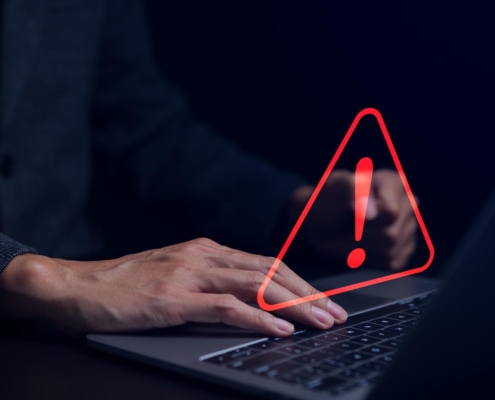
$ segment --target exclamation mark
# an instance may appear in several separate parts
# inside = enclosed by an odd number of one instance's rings
[[[363,231],[371,184],[373,169],[373,165],[372,160],[368,157],[364,157],[357,162],[355,177],[355,239],[357,243],[362,239]],[[365,250],[361,248],[357,248],[351,251],[347,259],[347,263],[350,268],[359,268],[365,260],[366,256]]]

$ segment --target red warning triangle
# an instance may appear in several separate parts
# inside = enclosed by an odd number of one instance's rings
[[[434,248],[420,212],[387,129],[382,116],[379,111],[373,108],[367,108],[358,113],[317,185],[301,214],[295,224],[258,291],[257,300],[260,307],[267,311],[272,311],[334,295],[392,280],[415,274],[425,271],[432,263],[434,256]],[[292,243],[298,231],[328,178],[348,142],[362,118],[367,115],[372,115],[376,118],[397,170],[411,205],[421,231],[423,235],[429,250],[429,257],[426,263],[422,266],[405,271],[393,273],[385,276],[369,280],[311,295],[275,304],[269,304],[264,301],[264,293],[276,270]]]

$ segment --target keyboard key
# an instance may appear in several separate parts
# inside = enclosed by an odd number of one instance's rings
[[[380,341],[380,339],[378,338],[371,337],[367,335],[352,339],[348,342],[353,342],[363,344],[373,344]]]
[[[305,365],[317,363],[321,361],[322,359],[323,358],[319,358],[317,354],[316,356],[309,354],[304,354],[306,355],[302,355],[293,359],[291,359],[292,362],[296,362],[302,365]]]
[[[347,360],[356,362],[363,361],[367,360],[373,357],[372,355],[360,352],[355,352],[343,356],[338,359],[341,360]]]
[[[428,295],[424,296],[422,296],[417,298],[412,301],[414,304],[425,305],[430,303],[433,297],[434,296]]]
[[[356,336],[357,336],[368,333],[366,331],[359,329],[358,329],[351,327],[352,328],[348,328],[338,331],[339,334],[349,336],[351,337]]]
[[[294,373],[293,374],[293,375],[298,376],[305,381],[307,381],[316,377],[314,371],[310,369],[304,369]]]
[[[412,319],[413,320],[406,321],[400,324],[403,326],[407,326],[406,327],[412,328],[416,327],[419,323],[419,321]]]
[[[392,314],[389,316],[388,317],[392,319],[403,321],[405,321],[414,318],[414,316],[404,313],[395,313],[397,314]]]
[[[270,352],[264,353],[245,360],[236,360],[228,364],[231,368],[242,370],[252,370],[257,373],[263,372],[269,369],[268,364],[276,362],[286,358],[286,355],[275,352]]]
[[[226,353],[225,355],[229,356],[236,359],[239,359],[251,356],[257,353],[258,353],[258,351],[247,347],[242,347],[244,348],[239,348],[232,351]]]
[[[384,329],[384,331],[396,333],[401,334],[405,334],[410,332],[410,328],[407,327],[402,324],[398,325],[397,325],[389,327]]]
[[[394,350],[392,350],[389,348],[377,345],[374,345],[369,347],[361,349],[360,351],[364,353],[378,355],[387,354]]]
[[[337,358],[339,359],[328,359],[323,362],[323,363],[319,365],[322,367],[328,366],[336,368],[344,368],[349,366],[355,363],[357,361],[353,360],[350,360],[342,358]]]
[[[279,347],[279,345],[274,342],[268,341],[264,341],[259,343],[258,343],[248,346],[249,348],[257,350],[262,350],[273,349]]]
[[[328,342],[314,339],[311,339],[307,340],[298,342],[298,346],[303,346],[314,349],[326,346],[330,345],[329,344]]]
[[[416,308],[418,309],[414,309],[406,310],[402,313],[407,314],[408,314],[416,316],[416,317],[424,315],[424,311],[425,312],[423,309]]]
[[[284,353],[287,355],[292,354],[296,355],[297,354],[302,354],[306,352],[309,352],[309,349],[307,348],[296,345],[289,345],[291,346],[286,346],[275,349],[279,352]]]
[[[291,376],[279,375],[277,375],[273,378],[284,383],[288,383],[294,385],[299,385],[299,383],[293,380]]]
[[[380,318],[370,321],[372,323],[381,325],[386,326],[394,325],[400,322],[400,320],[394,319],[390,317],[383,317],[385,318]]]
[[[315,375],[307,371],[302,370],[296,373],[285,374],[286,378],[291,380],[291,381],[295,383],[304,385],[305,384],[309,381],[313,380],[313,379],[317,378]]]
[[[313,357],[318,357],[321,359],[329,358],[331,357],[335,357],[344,353],[344,350],[339,349],[335,348],[337,346],[332,346],[320,349],[319,349],[310,353]]]
[[[360,344],[349,341],[345,341],[347,342],[338,343],[332,346],[332,348],[335,348],[340,350],[347,351],[356,350],[364,346],[364,344]]]
[[[204,361],[218,365],[224,365],[229,362],[232,361],[232,358],[223,354],[221,355],[215,356],[204,360]]]
[[[381,346],[385,346],[391,348],[396,348],[400,347],[403,343],[403,341],[396,339],[393,339],[380,343]]]
[[[318,330],[308,329],[303,332],[294,334],[294,336],[300,339],[306,339],[313,338],[322,334],[324,332],[320,330]]]
[[[393,338],[399,335],[400,335],[400,333],[394,332],[390,332],[383,330],[379,331],[377,331],[369,333],[369,336],[382,339],[388,339]]]
[[[354,368],[350,369],[345,369],[340,373],[336,376],[344,379],[361,378],[369,374],[370,371],[366,369],[357,368]]]
[[[348,338],[345,336],[333,333],[334,332],[329,332],[318,337],[318,340],[321,340],[329,342],[338,342],[343,340],[347,340]]]
[[[327,366],[322,367],[320,366],[308,366],[303,369],[313,374],[314,375],[326,375],[330,372],[333,371]]]
[[[275,375],[273,378],[279,381],[283,381],[282,382],[291,384],[300,385],[301,383],[293,378],[292,375],[287,375],[281,374],[283,375]]]
[[[363,323],[353,326],[353,327],[364,330],[368,331],[374,331],[380,329],[384,328],[382,327],[384,326],[372,323]]]
[[[326,371],[327,374],[337,372],[341,370],[347,366],[344,364],[351,364],[348,362],[342,363],[340,366],[334,365],[329,364],[330,360],[326,361],[324,361],[324,362],[314,366],[315,368],[320,369]],[[336,359],[332,359],[333,362]],[[311,367],[313,366],[308,366]]]
[[[419,301],[413,301],[411,302],[403,304],[408,307],[403,310],[406,311],[407,309],[408,308],[414,308],[421,304]]]
[[[391,355],[389,354],[374,361],[385,364],[387,364],[391,363],[393,360],[393,355]]]
[[[305,385],[307,389],[312,389],[317,386],[320,385],[322,380],[321,377],[316,377],[312,379],[307,381]]]
[[[371,361],[364,364],[360,365],[360,368],[366,369],[370,371],[382,372],[386,367],[384,364],[379,363],[372,361]]]
[[[270,367],[266,370],[259,374],[262,376],[266,376],[264,377],[272,378],[300,367],[299,365],[293,363],[287,362],[282,362],[277,364],[269,366]]]
[[[290,337],[285,337],[281,338],[277,337],[273,338],[270,338],[269,341],[272,342],[283,345],[291,344],[295,344],[301,340],[296,337],[297,336],[288,336]]]
[[[328,390],[331,388],[335,387],[335,386],[344,384],[344,381],[335,377],[326,377],[328,378],[320,379],[317,385],[312,386],[312,389],[319,390]]]

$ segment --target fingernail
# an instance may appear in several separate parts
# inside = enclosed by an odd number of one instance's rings
[[[327,308],[330,314],[334,317],[337,322],[341,323],[346,321],[348,316],[348,313],[340,306],[329,299],[328,302]]]
[[[293,333],[294,329],[294,326],[290,323],[282,319],[274,317],[274,323],[277,329],[285,333],[289,333],[289,334]]]
[[[323,324],[328,325],[333,324],[333,317],[327,312],[322,309],[315,306],[312,306],[312,312],[314,316],[317,320]]]

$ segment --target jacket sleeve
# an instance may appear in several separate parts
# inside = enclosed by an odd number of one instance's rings
[[[19,255],[27,253],[38,253],[33,248],[24,245],[16,241],[1,233],[0,234],[0,273],[4,270],[13,258]]]
[[[151,54],[143,9],[137,0],[115,0],[108,3],[92,111],[94,127],[94,143],[98,153],[102,155],[115,182],[121,180],[120,184],[132,189],[142,201],[150,207],[158,207],[191,228],[196,235],[207,236],[232,246],[238,246],[251,251],[267,251],[277,220],[292,191],[305,182],[300,177],[276,169],[264,162],[240,151],[225,139],[213,133],[203,124],[192,116],[182,96],[160,75]]]

